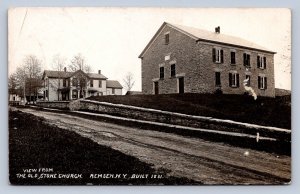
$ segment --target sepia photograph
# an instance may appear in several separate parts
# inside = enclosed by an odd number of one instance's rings
[[[196,185],[291,185],[291,140],[291,10],[286,8],[213,8],[89,7],[13,7],[8,10],[8,85],[9,181],[13,185]]]

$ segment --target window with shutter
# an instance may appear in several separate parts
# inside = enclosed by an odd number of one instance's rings
[[[223,51],[222,49],[218,49],[214,48],[212,49],[213,53],[213,62],[218,63],[223,63],[224,61]]]
[[[237,73],[229,73],[229,86],[232,87],[239,87],[239,74]]]
[[[160,67],[160,79],[164,79],[164,67]]]
[[[266,89],[267,89],[267,77],[263,76],[258,76],[258,88],[263,90]]]
[[[250,75],[246,75],[246,79],[247,81],[246,86],[250,86],[250,81],[251,79]]]
[[[214,47],[212,50],[212,56],[213,62],[216,62],[216,49]]]
[[[232,51],[231,54],[231,64],[236,64],[235,52]]]
[[[261,69],[266,69],[266,57],[261,56],[257,56],[257,67]]]
[[[171,66],[171,77],[175,77],[176,73],[176,66],[177,65],[173,64]]]
[[[217,86],[221,86],[220,72],[215,72],[215,85]]]
[[[169,33],[166,33],[165,36],[165,43],[166,45],[169,44]]]
[[[244,53],[243,55],[243,59],[244,63],[243,61],[244,66],[249,67],[251,66],[250,59],[250,54]]]

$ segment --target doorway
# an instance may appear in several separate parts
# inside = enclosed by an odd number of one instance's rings
[[[159,89],[158,82],[154,82],[154,94],[157,95],[159,94]]]
[[[180,77],[179,79],[178,77],[179,87],[179,91],[180,95],[182,93],[184,93],[184,77]]]

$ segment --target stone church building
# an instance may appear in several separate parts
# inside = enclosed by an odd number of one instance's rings
[[[222,34],[220,27],[215,28],[215,31],[208,31],[164,22],[139,56],[142,64],[142,93],[147,94],[188,93],[213,93],[217,91],[221,91],[225,94],[244,94],[246,91],[244,86],[252,87],[255,92],[258,96],[262,96],[275,97],[274,68],[274,52],[254,43],[240,38]]]

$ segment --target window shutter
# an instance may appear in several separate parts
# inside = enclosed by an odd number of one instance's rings
[[[213,60],[214,63],[216,60],[216,49],[214,47],[212,50]]]
[[[267,89],[267,77],[264,77],[265,86],[264,89]]]
[[[247,65],[250,66],[250,54],[248,54],[247,57]]]
[[[261,86],[260,80],[261,82],[260,76],[258,76],[258,87],[260,90],[260,84]]]
[[[260,66],[260,56],[257,56],[257,68],[261,67]]]
[[[223,50],[219,51],[221,52],[221,63],[225,62],[224,61],[223,54]]]
[[[264,62],[264,69],[266,69],[266,57],[263,58]]]
[[[246,65],[246,53],[243,53],[243,64]]]
[[[237,78],[236,83],[237,83],[237,87],[239,87],[239,74],[236,74],[236,80]]]
[[[229,73],[229,86],[232,86],[232,75],[233,74]]]

